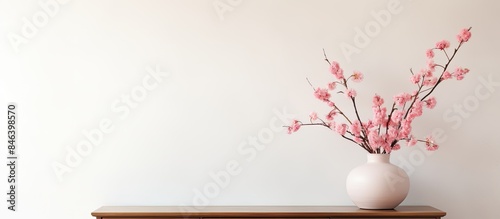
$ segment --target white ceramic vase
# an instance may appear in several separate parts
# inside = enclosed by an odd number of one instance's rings
[[[346,181],[347,192],[354,204],[362,209],[392,209],[398,206],[407,196],[409,189],[409,178],[405,171],[397,166],[390,163],[390,154],[368,154],[367,159],[367,163],[353,169],[349,174]]]

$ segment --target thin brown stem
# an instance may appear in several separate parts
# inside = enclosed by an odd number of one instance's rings
[[[331,129],[331,127],[327,125],[327,124],[323,122],[324,123],[301,123],[300,126],[323,126],[328,128]]]
[[[395,101],[392,106],[391,111],[388,117],[388,120],[386,124],[386,133],[387,135],[388,131],[389,124],[391,120],[392,115],[396,108],[395,107],[395,103],[396,105]]]
[[[341,135],[342,137],[348,140],[353,142],[358,145],[362,147],[361,148],[365,149],[367,152],[372,153],[369,149],[359,144],[352,139],[347,137],[343,135]]]
[[[307,77],[306,78],[307,81],[314,91],[315,91],[315,88],[314,87]]]
[[[328,59],[324,48],[323,49],[324,59],[330,66],[331,64],[331,63]]]
[[[444,50],[442,50],[446,56],[448,60],[449,62],[450,60],[450,58],[447,53],[446,50],[442,49]]]
[[[337,110],[347,121],[348,123],[352,125],[352,123],[350,119],[335,105],[334,106],[336,110],[337,108]]]
[[[411,104],[410,104],[408,109],[407,109],[404,117],[402,118],[406,119],[409,113],[412,108],[413,104],[415,103],[418,98],[418,94],[419,94],[423,86],[423,82],[424,78],[422,75],[422,80],[420,84],[418,85],[419,89],[418,90],[413,98],[413,100]]]
[[[426,89],[422,90],[418,93],[420,94],[421,93],[423,93],[432,89],[433,88],[428,88]]]

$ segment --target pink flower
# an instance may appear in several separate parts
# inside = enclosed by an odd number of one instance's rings
[[[407,102],[411,100],[412,98],[413,97],[409,94],[407,93],[404,93],[394,96],[394,101],[397,105],[402,106]]]
[[[382,141],[382,147],[386,153],[391,153],[392,149],[390,146],[390,144],[384,141],[383,143]]]
[[[328,101],[328,105],[331,107],[334,107],[335,105],[335,103],[331,101]]]
[[[404,114],[405,113],[401,110],[395,110],[391,116],[391,121],[395,123],[395,124],[399,124],[403,118]]]
[[[347,96],[351,98],[352,98],[356,97],[357,93],[354,89],[351,89],[347,90]]]
[[[399,134],[398,130],[394,127],[389,127],[388,129],[387,142],[391,142],[396,139],[397,139]]]
[[[448,48],[450,44],[449,41],[445,40],[443,40],[436,43],[436,49],[444,50],[444,49]]]
[[[354,82],[361,82],[363,79],[363,75],[362,73],[358,71],[354,71],[353,75],[352,76]]]
[[[462,72],[463,70],[465,75],[466,74],[469,73],[469,69],[467,68],[462,68]]]
[[[408,142],[408,146],[412,146],[416,145],[417,141],[417,139],[416,139],[412,136]]]
[[[420,82],[421,76],[420,74],[414,74],[416,75],[412,75],[410,79],[413,84],[418,84]]]
[[[335,74],[341,69],[338,62],[332,61],[334,62],[331,62],[330,68],[330,72],[333,74]]]
[[[337,114],[338,113],[334,110],[332,110],[326,115],[326,119],[331,121],[331,120],[335,119],[334,118]]]
[[[412,100],[412,99],[414,95],[408,93],[404,93],[403,98],[404,96],[404,98],[407,102]]]
[[[384,103],[384,99],[382,98],[377,94],[373,97],[373,106],[379,107]]]
[[[334,61],[331,64],[330,68],[330,72],[339,80],[340,80],[344,79],[343,70],[344,69],[340,68],[339,63],[338,63]]]
[[[450,79],[452,76],[452,74],[447,71],[446,70],[443,74],[442,79],[445,80]]]
[[[438,145],[434,143],[434,141],[432,137],[430,136],[426,138],[426,149],[430,151],[434,151],[438,149]]]
[[[392,148],[393,151],[399,150],[401,148],[400,145],[401,144],[395,144]]]
[[[426,54],[427,58],[431,59],[435,56],[434,55],[433,49],[430,49],[426,51]]]
[[[387,108],[383,107],[379,108],[380,107],[373,107],[374,113],[374,117],[373,121],[374,125],[381,125],[385,127],[387,122],[387,118],[386,111],[387,113]]]
[[[346,134],[347,129],[347,125],[345,124],[340,124],[342,125],[337,125],[336,128],[336,132],[343,136]]]
[[[368,134],[368,139],[370,146],[373,150],[377,150],[382,144],[383,140],[377,133],[378,132],[373,131]]]
[[[301,125],[301,123],[299,121],[295,120],[293,120],[291,125],[288,128],[288,134],[290,134],[294,132],[298,131]]]
[[[356,137],[361,135],[361,123],[357,120],[356,120],[352,123],[351,130],[351,131]]]
[[[430,69],[422,69],[421,71],[421,75],[423,75],[425,77],[432,77],[433,75],[433,71]]]
[[[399,95],[395,96],[394,97],[394,102],[399,106],[403,106],[406,102],[403,97],[402,97]]]
[[[334,82],[328,84],[328,89],[330,90],[334,90],[336,87],[336,83]]]
[[[403,138],[407,138],[410,134],[412,129],[411,124],[412,120],[408,119],[403,119],[401,122],[401,127],[399,136]]]
[[[465,77],[463,76],[469,72],[469,69],[465,68],[460,68],[460,67],[456,69],[454,73],[453,73],[457,80],[461,80]]]
[[[435,97],[430,97],[429,99],[425,100],[426,107],[430,109],[433,109],[436,105],[437,101],[436,101]]]
[[[437,77],[428,77],[430,78],[425,78],[423,82],[423,85],[426,86],[434,86],[437,82]]]
[[[312,112],[310,115],[311,122],[312,121],[314,121],[318,119],[317,113],[316,112]]]
[[[374,124],[372,120],[368,120],[366,123],[362,123],[362,127],[364,127],[366,129],[370,129],[374,127]]]
[[[315,97],[325,102],[328,102],[330,97],[330,94],[327,89],[323,89],[317,88],[314,93]]]
[[[431,72],[435,71],[436,64],[435,63],[433,59],[429,59],[427,63],[427,65],[429,69]]]
[[[412,108],[410,110],[409,116],[408,118],[410,121],[417,117],[422,115],[423,111],[423,103],[421,101],[417,100],[414,104]]]
[[[414,90],[411,95],[411,97],[413,97],[418,96],[419,91],[418,90]],[[417,97],[417,98],[418,98],[419,97]]]
[[[460,42],[458,43],[466,42],[470,39],[471,35],[471,32],[467,29],[462,29],[462,30],[457,36],[457,40]]]

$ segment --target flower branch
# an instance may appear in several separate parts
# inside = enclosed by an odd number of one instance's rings
[[[302,126],[323,126],[338,133],[345,139],[351,141],[370,153],[390,153],[401,148],[399,141],[406,141],[409,146],[413,146],[418,142],[423,142],[428,150],[436,150],[438,146],[431,136],[421,139],[416,139],[411,132],[414,119],[421,116],[424,108],[433,109],[436,104],[436,99],[430,96],[443,81],[453,78],[461,81],[470,69],[458,67],[453,73],[448,71],[451,63],[464,43],[471,38],[470,28],[462,30],[457,36],[458,45],[450,56],[446,50],[450,45],[449,41],[443,40],[436,43],[435,47],[426,51],[427,61],[427,67],[416,73],[410,67],[411,81],[418,88],[412,93],[402,93],[395,96],[389,114],[383,105],[385,100],[376,93],[373,98],[373,118],[362,122],[356,99],[357,94],[356,90],[349,86],[349,82],[359,82],[363,81],[363,75],[357,70],[345,78],[344,71],[337,62],[329,60],[323,48],[324,59],[329,65],[329,70],[335,79],[328,84],[327,88],[315,87],[307,80],[313,89],[316,98],[328,104],[331,108],[323,121],[314,111],[310,116],[310,123],[303,123],[295,119],[288,128],[289,133],[297,132]],[[350,119],[332,100],[331,93],[344,95],[351,100],[356,119]],[[434,63],[434,50],[442,51],[447,59],[445,64]],[[345,119],[344,123],[334,118],[339,115]],[[435,76],[436,67],[441,67],[439,76]]]

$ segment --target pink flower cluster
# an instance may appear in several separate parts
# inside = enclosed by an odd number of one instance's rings
[[[459,42],[460,43],[464,42],[468,42],[469,38],[470,40],[471,35],[470,28],[468,29],[464,28],[466,29],[462,29],[462,31],[457,35],[457,39]]]
[[[299,130],[301,126],[301,122],[297,120],[293,120],[291,126],[288,127],[288,133],[290,134]]]
[[[384,106],[385,100],[377,94],[373,95],[372,104],[373,117],[362,123],[356,103],[357,91],[350,86],[348,82],[361,82],[364,78],[362,72],[356,71],[346,78],[344,71],[338,62],[330,62],[325,53],[325,58],[329,65],[330,72],[336,80],[329,82],[326,88],[317,87],[314,91],[314,96],[327,104],[331,108],[325,116],[323,121],[316,112],[310,113],[310,123],[303,123],[295,119],[288,128],[288,132],[292,133],[298,131],[302,125],[318,125],[326,127],[341,135],[342,137],[355,143],[370,153],[390,153],[401,148],[399,141],[406,141],[408,146],[412,146],[420,142],[424,142],[427,150],[433,151],[438,149],[438,146],[431,136],[426,137],[425,140],[419,140],[412,135],[412,124],[415,119],[423,115],[424,108],[433,109],[437,103],[436,98],[430,95],[441,82],[453,78],[461,81],[470,69],[458,67],[453,71],[449,71],[448,67],[463,43],[468,42],[471,36],[470,28],[462,30],[457,36],[458,45],[450,56],[447,52],[451,42],[444,40],[437,42],[433,48],[426,50],[427,66],[415,74],[412,70],[410,80],[417,88],[412,92],[395,95],[390,109]],[[355,118],[349,118],[331,99],[333,94],[343,93],[353,102]],[[443,52],[447,58],[447,62],[443,64],[438,64],[434,62],[435,50]]]
[[[330,66],[330,72],[337,78],[335,79],[342,80],[344,79],[343,69],[340,68],[339,63],[335,62],[332,62]]]
[[[328,102],[331,95],[330,94],[327,89],[324,89],[318,88],[316,89],[314,94],[316,98],[325,102]]]

